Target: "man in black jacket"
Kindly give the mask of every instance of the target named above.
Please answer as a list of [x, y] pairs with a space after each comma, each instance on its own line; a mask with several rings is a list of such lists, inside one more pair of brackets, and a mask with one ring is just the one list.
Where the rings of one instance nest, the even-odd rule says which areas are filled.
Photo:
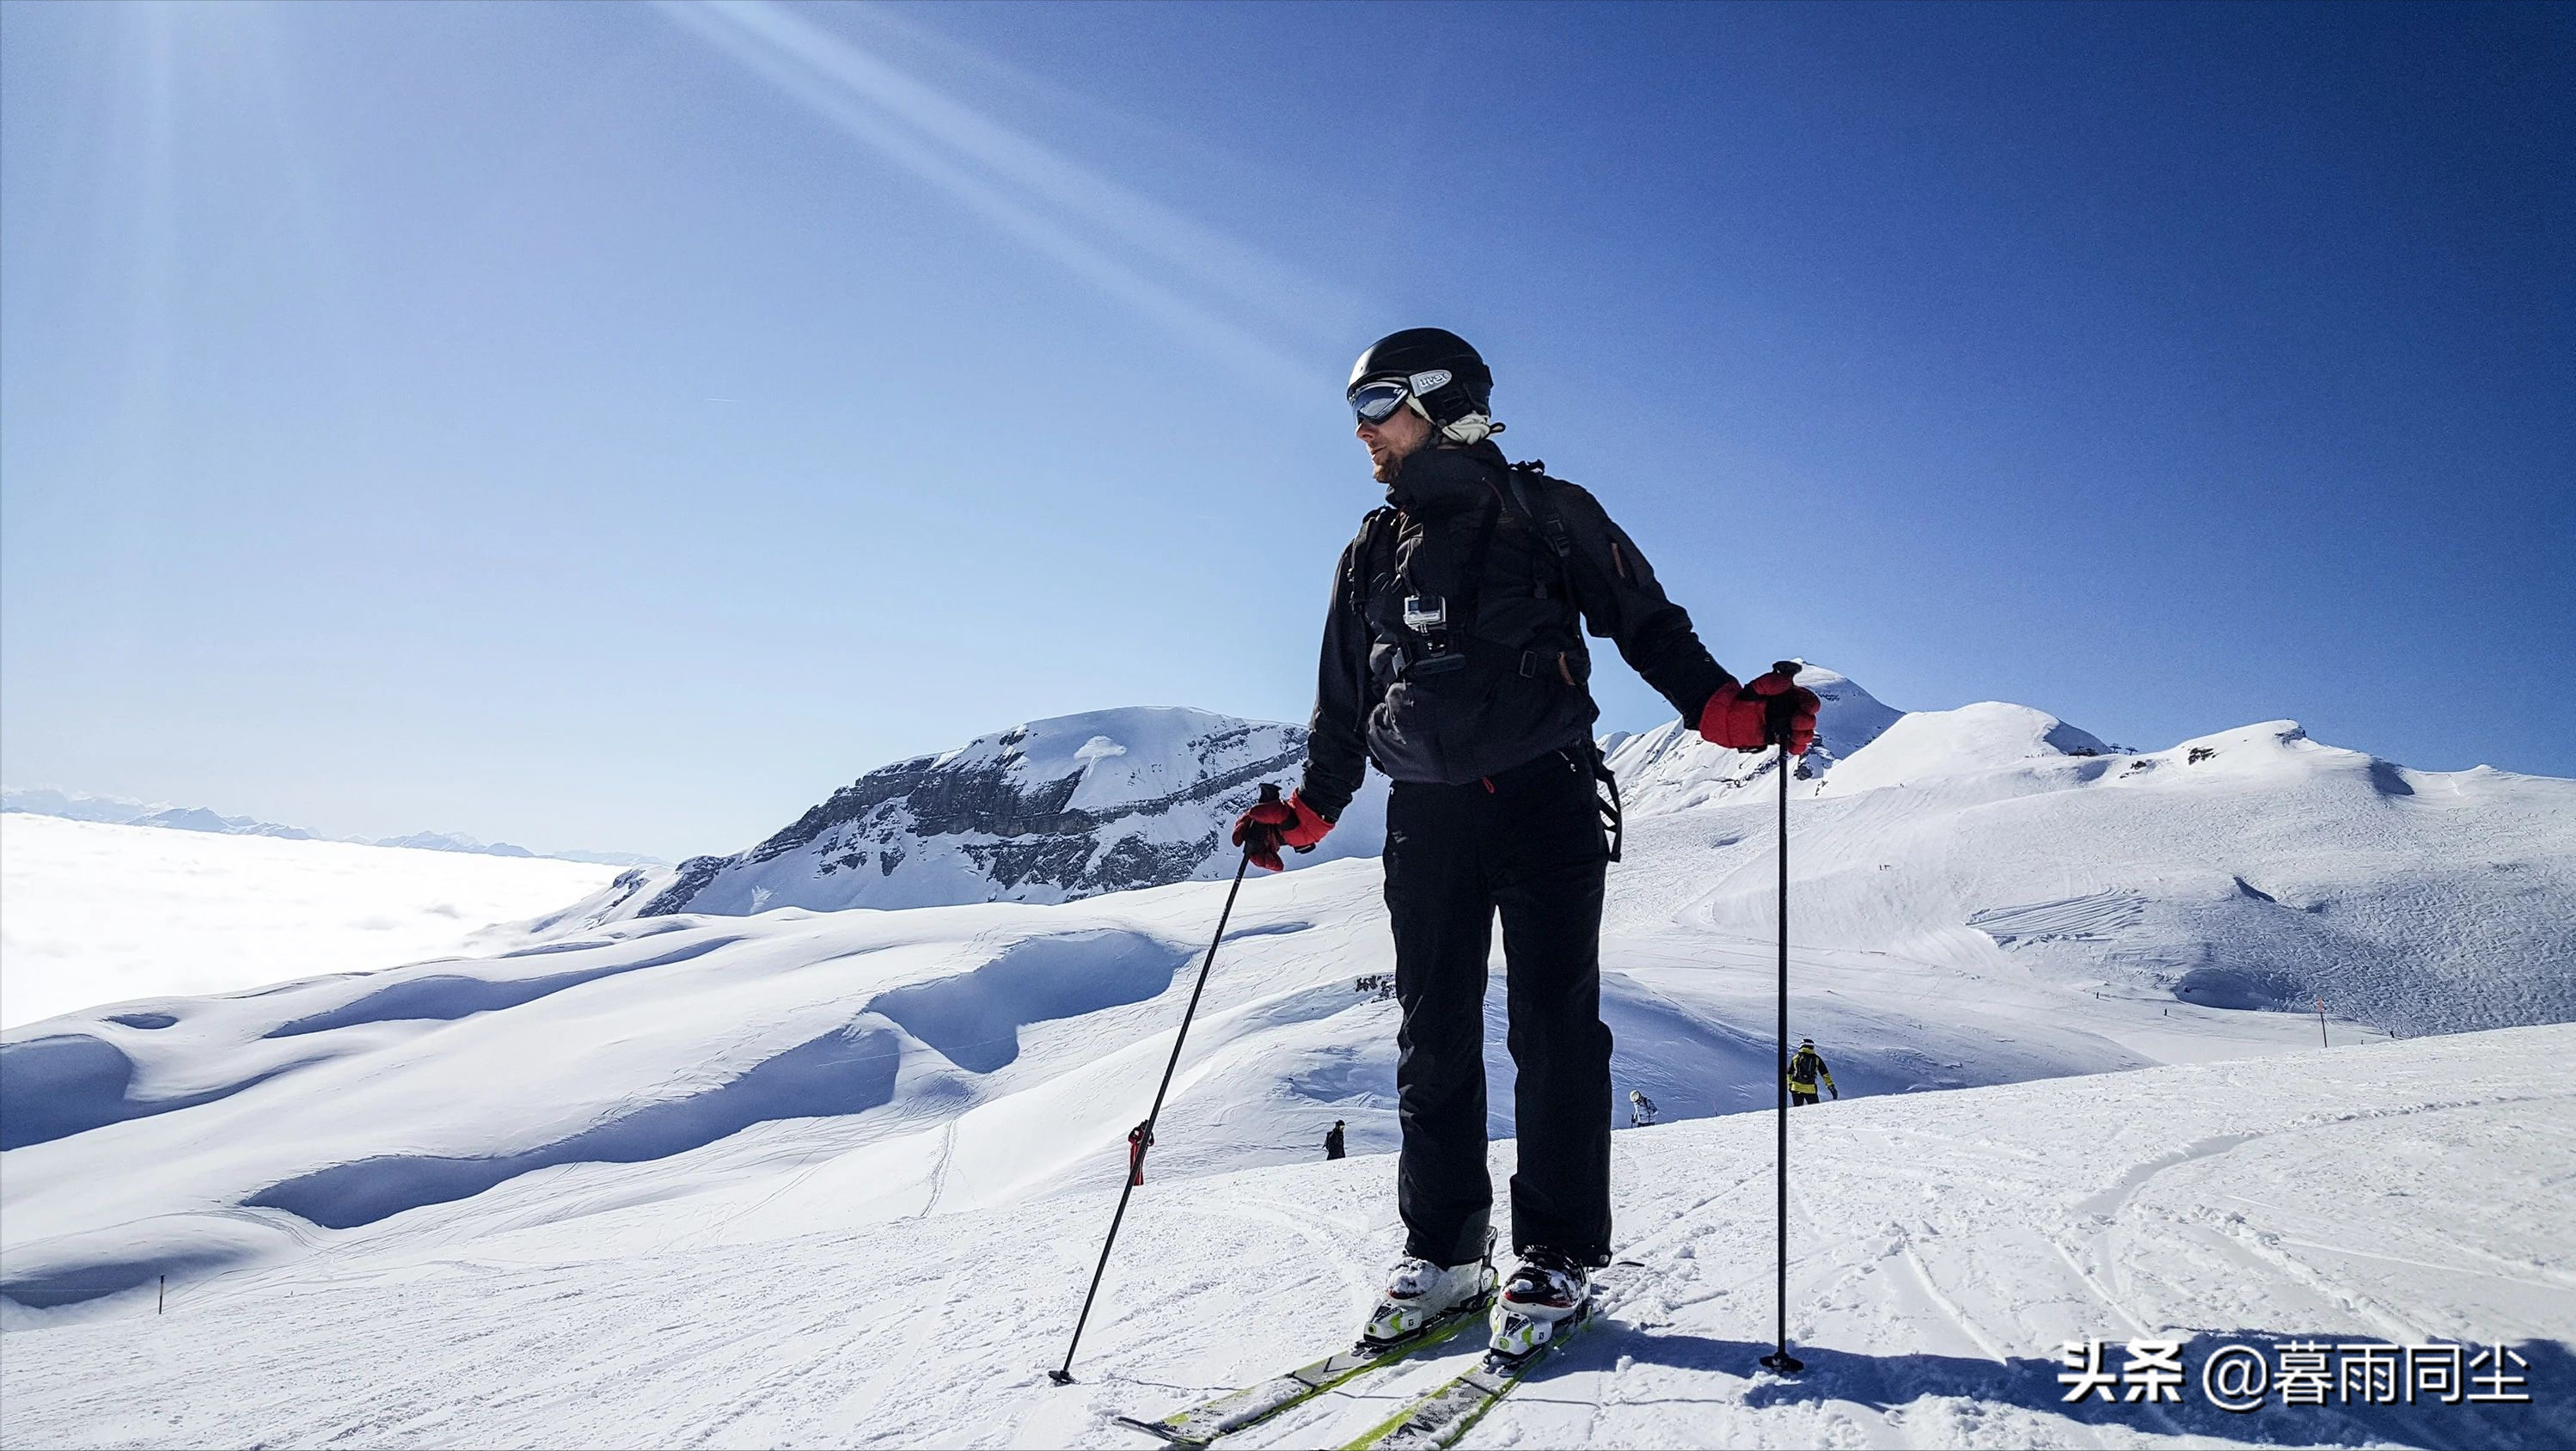
[[1372, 762], [1392, 779], [1384, 862], [1399, 1004], [1399, 1204], [1409, 1241], [1365, 1334], [1378, 1341], [1402, 1339], [1484, 1294], [1489, 1207], [1481, 1012], [1493, 918], [1502, 916], [1520, 1165], [1512, 1180], [1512, 1242], [1521, 1260], [1499, 1297], [1495, 1349], [1525, 1352], [1583, 1304], [1590, 1270], [1609, 1262], [1610, 1033], [1599, 1017], [1598, 938], [1609, 849], [1598, 796], [1586, 632], [1606, 640], [1715, 745], [1757, 751], [1776, 738], [1802, 754], [1813, 737], [1817, 697], [1775, 672], [1742, 687], [1709, 656], [1684, 610], [1666, 598], [1641, 552], [1586, 490], [1505, 460], [1488, 407], [1492, 376], [1471, 346], [1443, 329], [1410, 329], [1381, 340], [1358, 359], [1347, 393], [1385, 498], [1340, 557], [1327, 617], [1303, 784], [1290, 799], [1245, 812], [1233, 836], [1260, 866], [1279, 869], [1281, 846], [1308, 851], [1330, 830]]

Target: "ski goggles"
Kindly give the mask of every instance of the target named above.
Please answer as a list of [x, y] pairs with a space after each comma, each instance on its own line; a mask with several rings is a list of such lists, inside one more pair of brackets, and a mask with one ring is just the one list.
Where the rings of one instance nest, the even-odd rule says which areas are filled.
[[1453, 376], [1449, 371], [1436, 369], [1400, 378], [1386, 378], [1367, 380], [1351, 388], [1346, 397], [1359, 421], [1373, 425], [1382, 423], [1409, 399], [1450, 384]]
[[1412, 394], [1408, 383], [1394, 380], [1382, 380], [1364, 384], [1352, 390], [1347, 399], [1359, 422], [1373, 425], [1385, 422]]

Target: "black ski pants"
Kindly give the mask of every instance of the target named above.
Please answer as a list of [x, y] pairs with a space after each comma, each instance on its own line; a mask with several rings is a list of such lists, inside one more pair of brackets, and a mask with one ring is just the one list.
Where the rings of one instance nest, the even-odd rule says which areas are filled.
[[1447, 1266], [1476, 1260], [1484, 1251], [1493, 1191], [1488, 1173], [1483, 1001], [1494, 918], [1502, 919], [1519, 1162], [1511, 1181], [1514, 1248], [1547, 1247], [1588, 1265], [1608, 1263], [1612, 1037], [1599, 1012], [1599, 940], [1607, 857], [1587, 751], [1556, 751], [1484, 781], [1450, 785], [1397, 782], [1389, 801], [1385, 892], [1396, 948], [1396, 994], [1401, 1007], [1398, 1071], [1400, 1124], [1399, 1207], [1408, 1232], [1407, 1253]]

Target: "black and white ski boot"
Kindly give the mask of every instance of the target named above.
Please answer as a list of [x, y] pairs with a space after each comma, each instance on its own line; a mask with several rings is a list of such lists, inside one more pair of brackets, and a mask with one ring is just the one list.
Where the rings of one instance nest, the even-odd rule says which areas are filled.
[[1520, 1264], [1504, 1284], [1491, 1312], [1490, 1354], [1503, 1361], [1520, 1361], [1549, 1343], [1561, 1331], [1569, 1328], [1588, 1310], [1589, 1271], [1566, 1256], [1545, 1248], [1533, 1247], [1522, 1252]]
[[1444, 1267], [1409, 1255], [1394, 1266], [1359, 1343], [1365, 1348], [1381, 1348], [1398, 1344], [1421, 1334], [1434, 1325], [1479, 1308], [1495, 1288], [1490, 1264], [1482, 1260]]

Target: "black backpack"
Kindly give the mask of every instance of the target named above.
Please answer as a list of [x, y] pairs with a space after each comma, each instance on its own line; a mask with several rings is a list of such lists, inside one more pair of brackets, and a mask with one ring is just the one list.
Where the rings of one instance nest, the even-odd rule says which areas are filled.
[[[1562, 603], [1568, 634], [1580, 643], [1583, 623], [1571, 579], [1576, 557], [1571, 534], [1550, 496], [1549, 485], [1563, 483], [1547, 475], [1543, 460], [1510, 463], [1505, 473], [1510, 507], [1540, 535], [1555, 563], [1548, 577], [1537, 582], [1539, 593]], [[1379, 573], [1376, 567], [1381, 550], [1390, 547], [1398, 509], [1384, 504], [1364, 517], [1356, 566], [1350, 573], [1348, 607], [1355, 617], [1367, 618], [1367, 595]], [[1615, 776], [1595, 742], [1587, 742], [1590, 769], [1600, 790], [1598, 796], [1609, 862], [1621, 861], [1624, 842], [1624, 810]], [[1492, 531], [1499, 522], [1499, 513], [1488, 516], [1472, 552], [1468, 573], [1479, 576]], [[1519, 673], [1526, 678], [1537, 675], [1538, 656], [1526, 652]]]

